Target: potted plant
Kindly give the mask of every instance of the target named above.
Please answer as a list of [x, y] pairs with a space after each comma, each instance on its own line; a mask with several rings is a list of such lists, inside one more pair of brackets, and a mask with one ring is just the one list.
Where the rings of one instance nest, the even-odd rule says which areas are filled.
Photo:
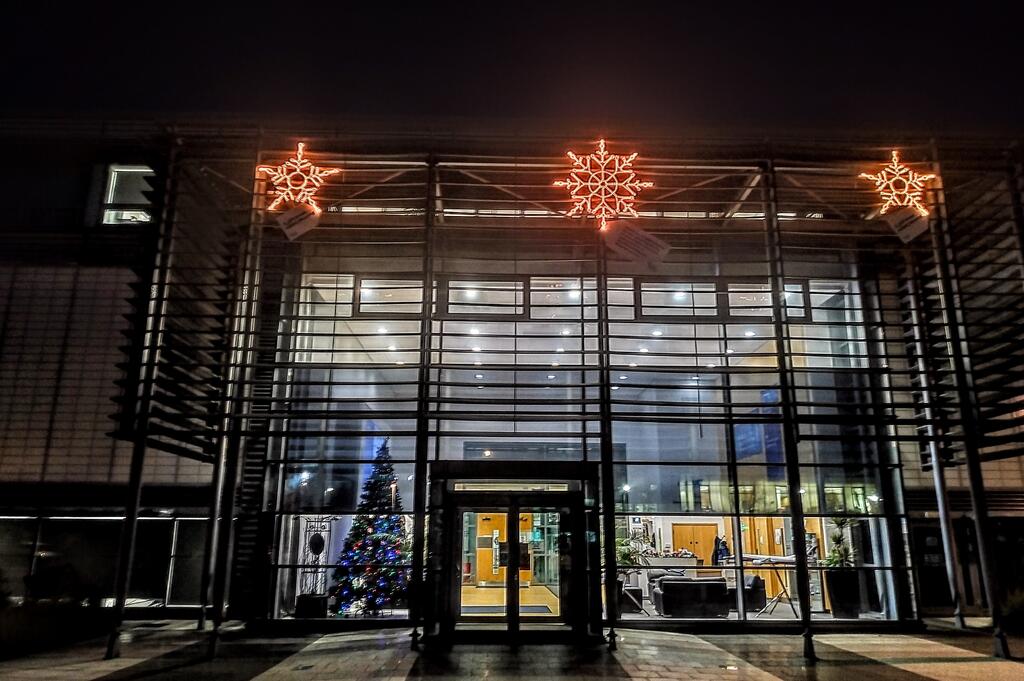
[[627, 537], [618, 537], [615, 541], [617, 566], [631, 568], [620, 572], [620, 576], [617, 579], [620, 598], [620, 611], [625, 612], [636, 612], [642, 610], [642, 602], [635, 601], [638, 597], [636, 593], [630, 598], [625, 596], [626, 581], [629, 581], [630, 587], [637, 588], [637, 578], [640, 573], [640, 567], [648, 564], [648, 557], [651, 553], [639, 532], [633, 532]]
[[860, 612], [860, 577], [857, 571], [852, 569], [855, 565], [855, 554], [847, 536], [849, 530], [853, 528], [859, 521], [853, 518], [837, 517], [829, 520], [834, 529], [829, 535], [830, 548], [821, 562], [824, 567], [825, 584], [830, 602], [833, 617], [845, 619], [858, 619]]

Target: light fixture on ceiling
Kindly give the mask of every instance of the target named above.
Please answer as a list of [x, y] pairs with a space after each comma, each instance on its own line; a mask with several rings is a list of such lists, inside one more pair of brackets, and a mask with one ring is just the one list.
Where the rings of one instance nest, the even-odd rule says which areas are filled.
[[377, 332], [379, 334], [387, 334], [389, 330], [385, 327], [378, 327]]
[[656, 336], [661, 336], [663, 335], [663, 331], [659, 329], [656, 329], [651, 332], [651, 335]]
[[744, 332], [744, 336], [749, 337], [753, 337], [757, 334], [753, 331], [748, 330]]

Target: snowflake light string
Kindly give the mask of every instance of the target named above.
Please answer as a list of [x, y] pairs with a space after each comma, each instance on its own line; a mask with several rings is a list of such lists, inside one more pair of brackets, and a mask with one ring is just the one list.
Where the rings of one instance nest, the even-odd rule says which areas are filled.
[[318, 217], [323, 211], [314, 199], [315, 195], [328, 176], [341, 172], [341, 168], [323, 168], [315, 165], [304, 157], [305, 143], [301, 142], [297, 145], [297, 154], [278, 166], [259, 165], [256, 171], [267, 173], [269, 180], [273, 183], [276, 195], [267, 210], [276, 210], [285, 200], [295, 205], [302, 204], [309, 205]]
[[916, 172], [900, 162], [898, 150], [892, 150], [891, 155], [891, 162], [876, 174], [860, 173], [859, 178], [875, 181], [875, 188], [884, 202], [879, 212], [884, 215], [893, 207], [912, 207], [920, 216], [925, 217], [929, 215], [929, 211], [921, 202], [925, 188], [925, 183], [935, 178], [935, 174], [921, 174]]
[[601, 139], [595, 152], [582, 157], [569, 150], [567, 154], [574, 164], [566, 179], [554, 181], [553, 186], [566, 187], [575, 203], [568, 213], [569, 216], [587, 216], [599, 218], [600, 230], [606, 230], [608, 220], [624, 216], [638, 217], [634, 205], [638, 193], [643, 189], [653, 187], [654, 183], [650, 181], [642, 181], [637, 178], [632, 165], [638, 153], [624, 156], [607, 152], [605, 139]]

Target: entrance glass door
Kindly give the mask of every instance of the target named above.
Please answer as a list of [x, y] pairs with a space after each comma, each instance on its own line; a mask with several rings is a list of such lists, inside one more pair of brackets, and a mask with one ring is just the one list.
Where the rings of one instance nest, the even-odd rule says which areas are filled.
[[536, 499], [506, 497], [510, 503], [491, 506], [458, 506], [456, 516], [461, 522], [459, 549], [456, 618], [461, 622], [504, 623], [511, 633], [534, 624], [567, 622], [571, 611], [569, 596], [573, 563], [573, 545], [569, 506], [538, 504]]

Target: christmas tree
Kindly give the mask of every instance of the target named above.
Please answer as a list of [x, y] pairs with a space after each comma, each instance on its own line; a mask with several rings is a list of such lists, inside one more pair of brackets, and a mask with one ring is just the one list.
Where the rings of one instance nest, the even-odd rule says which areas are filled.
[[390, 455], [389, 443], [386, 438], [377, 450], [369, 478], [365, 481], [359, 504], [336, 568], [334, 574], [336, 580], [335, 593], [338, 614], [373, 614], [392, 606], [406, 595], [407, 579], [406, 569], [407, 537], [396, 477]]

